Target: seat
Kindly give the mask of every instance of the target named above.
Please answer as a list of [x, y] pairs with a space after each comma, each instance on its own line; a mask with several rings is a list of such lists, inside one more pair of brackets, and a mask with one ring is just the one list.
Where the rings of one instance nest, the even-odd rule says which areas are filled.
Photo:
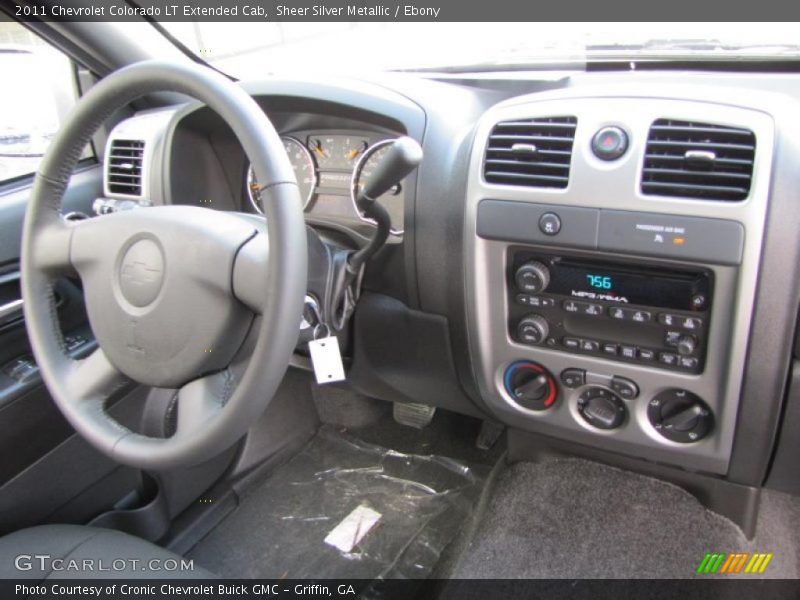
[[119, 531], [78, 525], [43, 525], [18, 531], [0, 538], [0, 578], [28, 579], [41, 581], [51, 578], [90, 578], [94, 579], [133, 578], [213, 578], [213, 574], [185, 559], [147, 541]]

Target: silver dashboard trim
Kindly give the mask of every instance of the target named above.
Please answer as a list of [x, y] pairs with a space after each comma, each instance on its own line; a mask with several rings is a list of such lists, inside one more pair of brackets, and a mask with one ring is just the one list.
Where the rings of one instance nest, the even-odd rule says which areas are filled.
[[[163, 194], [157, 182], [160, 178], [155, 175], [160, 172], [162, 151], [161, 146], [164, 140], [170, 120], [176, 115], [177, 108], [166, 109], [139, 113], [122, 121], [113, 128], [107, 140], [104, 152], [103, 179], [103, 190], [105, 197], [139, 201], [140, 203], [163, 204]], [[142, 165], [142, 195], [110, 193], [108, 171], [110, 163], [109, 156], [112, 143], [119, 139], [129, 139], [144, 141]]]
[[[653, 85], [651, 96], [626, 86], [609, 87], [599, 91], [564, 90], [515, 98], [490, 108], [478, 124], [472, 151], [466, 199], [465, 234], [466, 297], [470, 356], [481, 395], [495, 415], [509, 425], [613, 451], [696, 470], [725, 474], [728, 468], [738, 410], [768, 202], [775, 140], [775, 123], [771, 115], [761, 110], [730, 104], [731, 90], [724, 96], [705, 87], [678, 86], [675, 90]], [[577, 355], [519, 344], [509, 337], [506, 322], [506, 255], [508, 247], [517, 244], [481, 239], [476, 234], [477, 206], [483, 198], [547, 204], [599, 208], [737, 220], [746, 228], [743, 258], [739, 266], [703, 265], [714, 272], [716, 287], [706, 366], [702, 375], [692, 375], [608, 360], [597, 356]], [[755, 132], [757, 143], [753, 177], [749, 197], [741, 202], [718, 202], [642, 195], [640, 187], [645, 145], [650, 125], [659, 117], [748, 127]], [[482, 163], [489, 132], [498, 121], [571, 114], [578, 118], [568, 186], [564, 189], [534, 189], [486, 183], [482, 174]], [[620, 429], [602, 433], [584, 425], [575, 407], [579, 390], [562, 393], [555, 409], [538, 414], [520, 407], [504, 392], [501, 379], [506, 365], [521, 358], [543, 363], [556, 375], [567, 366], [634, 379], [642, 390], [638, 399], [627, 402], [630, 418]], [[703, 397], [714, 411], [717, 426], [713, 435], [692, 444], [678, 444], [664, 439], [652, 429], [646, 415], [647, 399], [662, 389], [681, 386]], [[620, 126], [630, 135], [627, 154], [615, 161], [602, 161], [591, 153], [591, 137], [604, 126]], [[641, 258], [642, 263], [684, 265], [683, 261]], [[592, 251], [592, 255], [618, 259], [621, 254]], [[570, 252], [551, 245], [537, 247], [549, 252]]]

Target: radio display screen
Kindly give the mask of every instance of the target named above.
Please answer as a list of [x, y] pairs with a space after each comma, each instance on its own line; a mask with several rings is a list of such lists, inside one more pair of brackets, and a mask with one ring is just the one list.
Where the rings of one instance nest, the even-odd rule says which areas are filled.
[[552, 261], [550, 265], [550, 281], [546, 292], [586, 299], [667, 308], [677, 310], [697, 311], [705, 309], [710, 299], [710, 285], [709, 276], [703, 272], [685, 272], [654, 268], [650, 269], [584, 262], [563, 259]]

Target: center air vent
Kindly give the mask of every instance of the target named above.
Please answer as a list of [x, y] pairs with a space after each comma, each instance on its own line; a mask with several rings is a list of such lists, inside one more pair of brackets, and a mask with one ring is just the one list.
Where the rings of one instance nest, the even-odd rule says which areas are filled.
[[490, 133], [484, 163], [484, 179], [490, 183], [529, 187], [566, 188], [568, 184], [573, 143], [577, 121], [575, 117], [563, 116], [506, 121], [498, 123]]
[[756, 141], [753, 132], [746, 129], [666, 119], [655, 120], [651, 127], [646, 147], [641, 189], [644, 194], [698, 198], [725, 201], [736, 201], [745, 199], [749, 194], [752, 176]]
[[107, 159], [107, 188], [109, 193], [133, 196], [142, 196], [142, 174], [144, 142], [140, 140], [132, 140], [114, 139], [111, 144]]

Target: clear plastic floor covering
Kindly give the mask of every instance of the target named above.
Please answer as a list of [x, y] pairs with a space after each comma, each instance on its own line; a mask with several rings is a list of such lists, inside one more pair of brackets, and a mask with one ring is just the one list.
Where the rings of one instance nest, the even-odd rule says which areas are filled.
[[245, 497], [241, 505], [196, 546], [189, 555], [199, 563], [222, 577], [383, 579], [388, 578], [421, 578], [429, 575], [447, 544], [454, 538], [473, 510], [483, 485], [486, 467], [474, 468], [446, 457], [403, 454], [363, 442], [326, 425], [302, 451], [272, 473], [269, 478]]

